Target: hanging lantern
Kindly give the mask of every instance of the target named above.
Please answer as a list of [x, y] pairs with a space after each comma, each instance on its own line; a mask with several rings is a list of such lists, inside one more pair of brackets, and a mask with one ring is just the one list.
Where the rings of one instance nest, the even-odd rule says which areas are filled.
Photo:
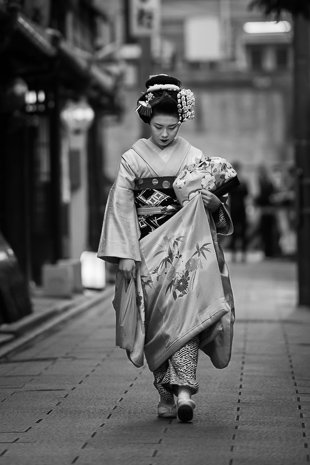
[[1, 106], [2, 111], [10, 112], [14, 112], [16, 110], [20, 110], [23, 106], [25, 102], [25, 98], [28, 91], [28, 87], [26, 82], [20, 77], [16, 77], [8, 84], [4, 90], [1, 100]]
[[76, 102], [72, 101], [68, 101], [61, 113], [61, 119], [66, 127], [71, 131], [74, 132], [86, 131], [90, 126], [93, 120], [95, 115], [93, 110], [84, 98]]

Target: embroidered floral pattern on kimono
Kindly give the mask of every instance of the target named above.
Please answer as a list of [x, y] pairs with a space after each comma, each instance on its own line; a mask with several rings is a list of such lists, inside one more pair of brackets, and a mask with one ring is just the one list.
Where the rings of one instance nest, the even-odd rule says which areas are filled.
[[[174, 300], [185, 296], [190, 291], [193, 289], [197, 270], [202, 267], [202, 260], [207, 260], [206, 252], [210, 252], [209, 243], [205, 243], [200, 246], [199, 243], [196, 243], [196, 249], [186, 261], [184, 261], [183, 253], [180, 252], [179, 244], [184, 240], [184, 236], [170, 237], [165, 236], [164, 239], [166, 246], [157, 253], [159, 254], [164, 253], [165, 255], [155, 269], [150, 273], [155, 277], [157, 282], [162, 280], [164, 276], [168, 281], [165, 293], [172, 292]], [[144, 285], [152, 285], [153, 280], [145, 276], [142, 277]]]

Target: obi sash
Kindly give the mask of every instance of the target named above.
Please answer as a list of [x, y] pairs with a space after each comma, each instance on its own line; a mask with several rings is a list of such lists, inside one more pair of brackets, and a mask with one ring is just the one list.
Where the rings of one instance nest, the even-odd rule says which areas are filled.
[[176, 177], [170, 176], [165, 177], [153, 177], [136, 179], [134, 190], [135, 204], [137, 211], [139, 225], [141, 234], [140, 239], [141, 239], [163, 224], [177, 212], [181, 207], [173, 188], [173, 183]]

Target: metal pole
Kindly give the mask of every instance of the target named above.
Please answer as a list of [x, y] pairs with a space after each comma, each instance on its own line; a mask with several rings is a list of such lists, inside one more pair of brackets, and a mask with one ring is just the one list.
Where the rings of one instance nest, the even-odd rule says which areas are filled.
[[27, 115], [24, 118], [25, 125], [24, 126], [24, 146], [23, 169], [23, 203], [24, 225], [24, 243], [25, 251], [24, 249], [25, 259], [25, 269], [24, 269], [27, 285], [29, 285], [32, 279], [32, 256], [31, 249], [32, 251], [31, 236], [31, 212], [30, 189], [31, 191], [30, 183], [31, 179], [30, 168], [32, 166], [31, 161], [30, 151], [29, 136], [29, 132], [31, 129]]
[[54, 90], [54, 107], [52, 108], [50, 120], [50, 150], [51, 172], [51, 219], [52, 241], [52, 262], [56, 263], [58, 259], [62, 258], [62, 222], [61, 199], [61, 181], [62, 179], [60, 145], [60, 121], [59, 88], [58, 83], [55, 83], [53, 90]]
[[[139, 67], [139, 80], [138, 78], [139, 85], [139, 89], [142, 93], [145, 89], [145, 82], [148, 78], [152, 71], [151, 43], [151, 37], [140, 37], [139, 42], [141, 49], [141, 53]], [[149, 138], [149, 126], [142, 122], [141, 125], [141, 138]]]
[[300, 15], [294, 16], [294, 132], [295, 158], [297, 173], [297, 185], [296, 189], [297, 197], [296, 205], [297, 209], [297, 261], [298, 283], [298, 304], [301, 306], [310, 306], [310, 288], [309, 284], [310, 278], [310, 144], [309, 113], [310, 107], [309, 103], [310, 91], [310, 22]]

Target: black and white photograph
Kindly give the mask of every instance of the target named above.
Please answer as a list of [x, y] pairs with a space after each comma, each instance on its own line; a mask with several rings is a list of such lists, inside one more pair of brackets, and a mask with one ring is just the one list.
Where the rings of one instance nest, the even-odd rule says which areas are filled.
[[310, 465], [310, 0], [0, 0], [0, 465]]

